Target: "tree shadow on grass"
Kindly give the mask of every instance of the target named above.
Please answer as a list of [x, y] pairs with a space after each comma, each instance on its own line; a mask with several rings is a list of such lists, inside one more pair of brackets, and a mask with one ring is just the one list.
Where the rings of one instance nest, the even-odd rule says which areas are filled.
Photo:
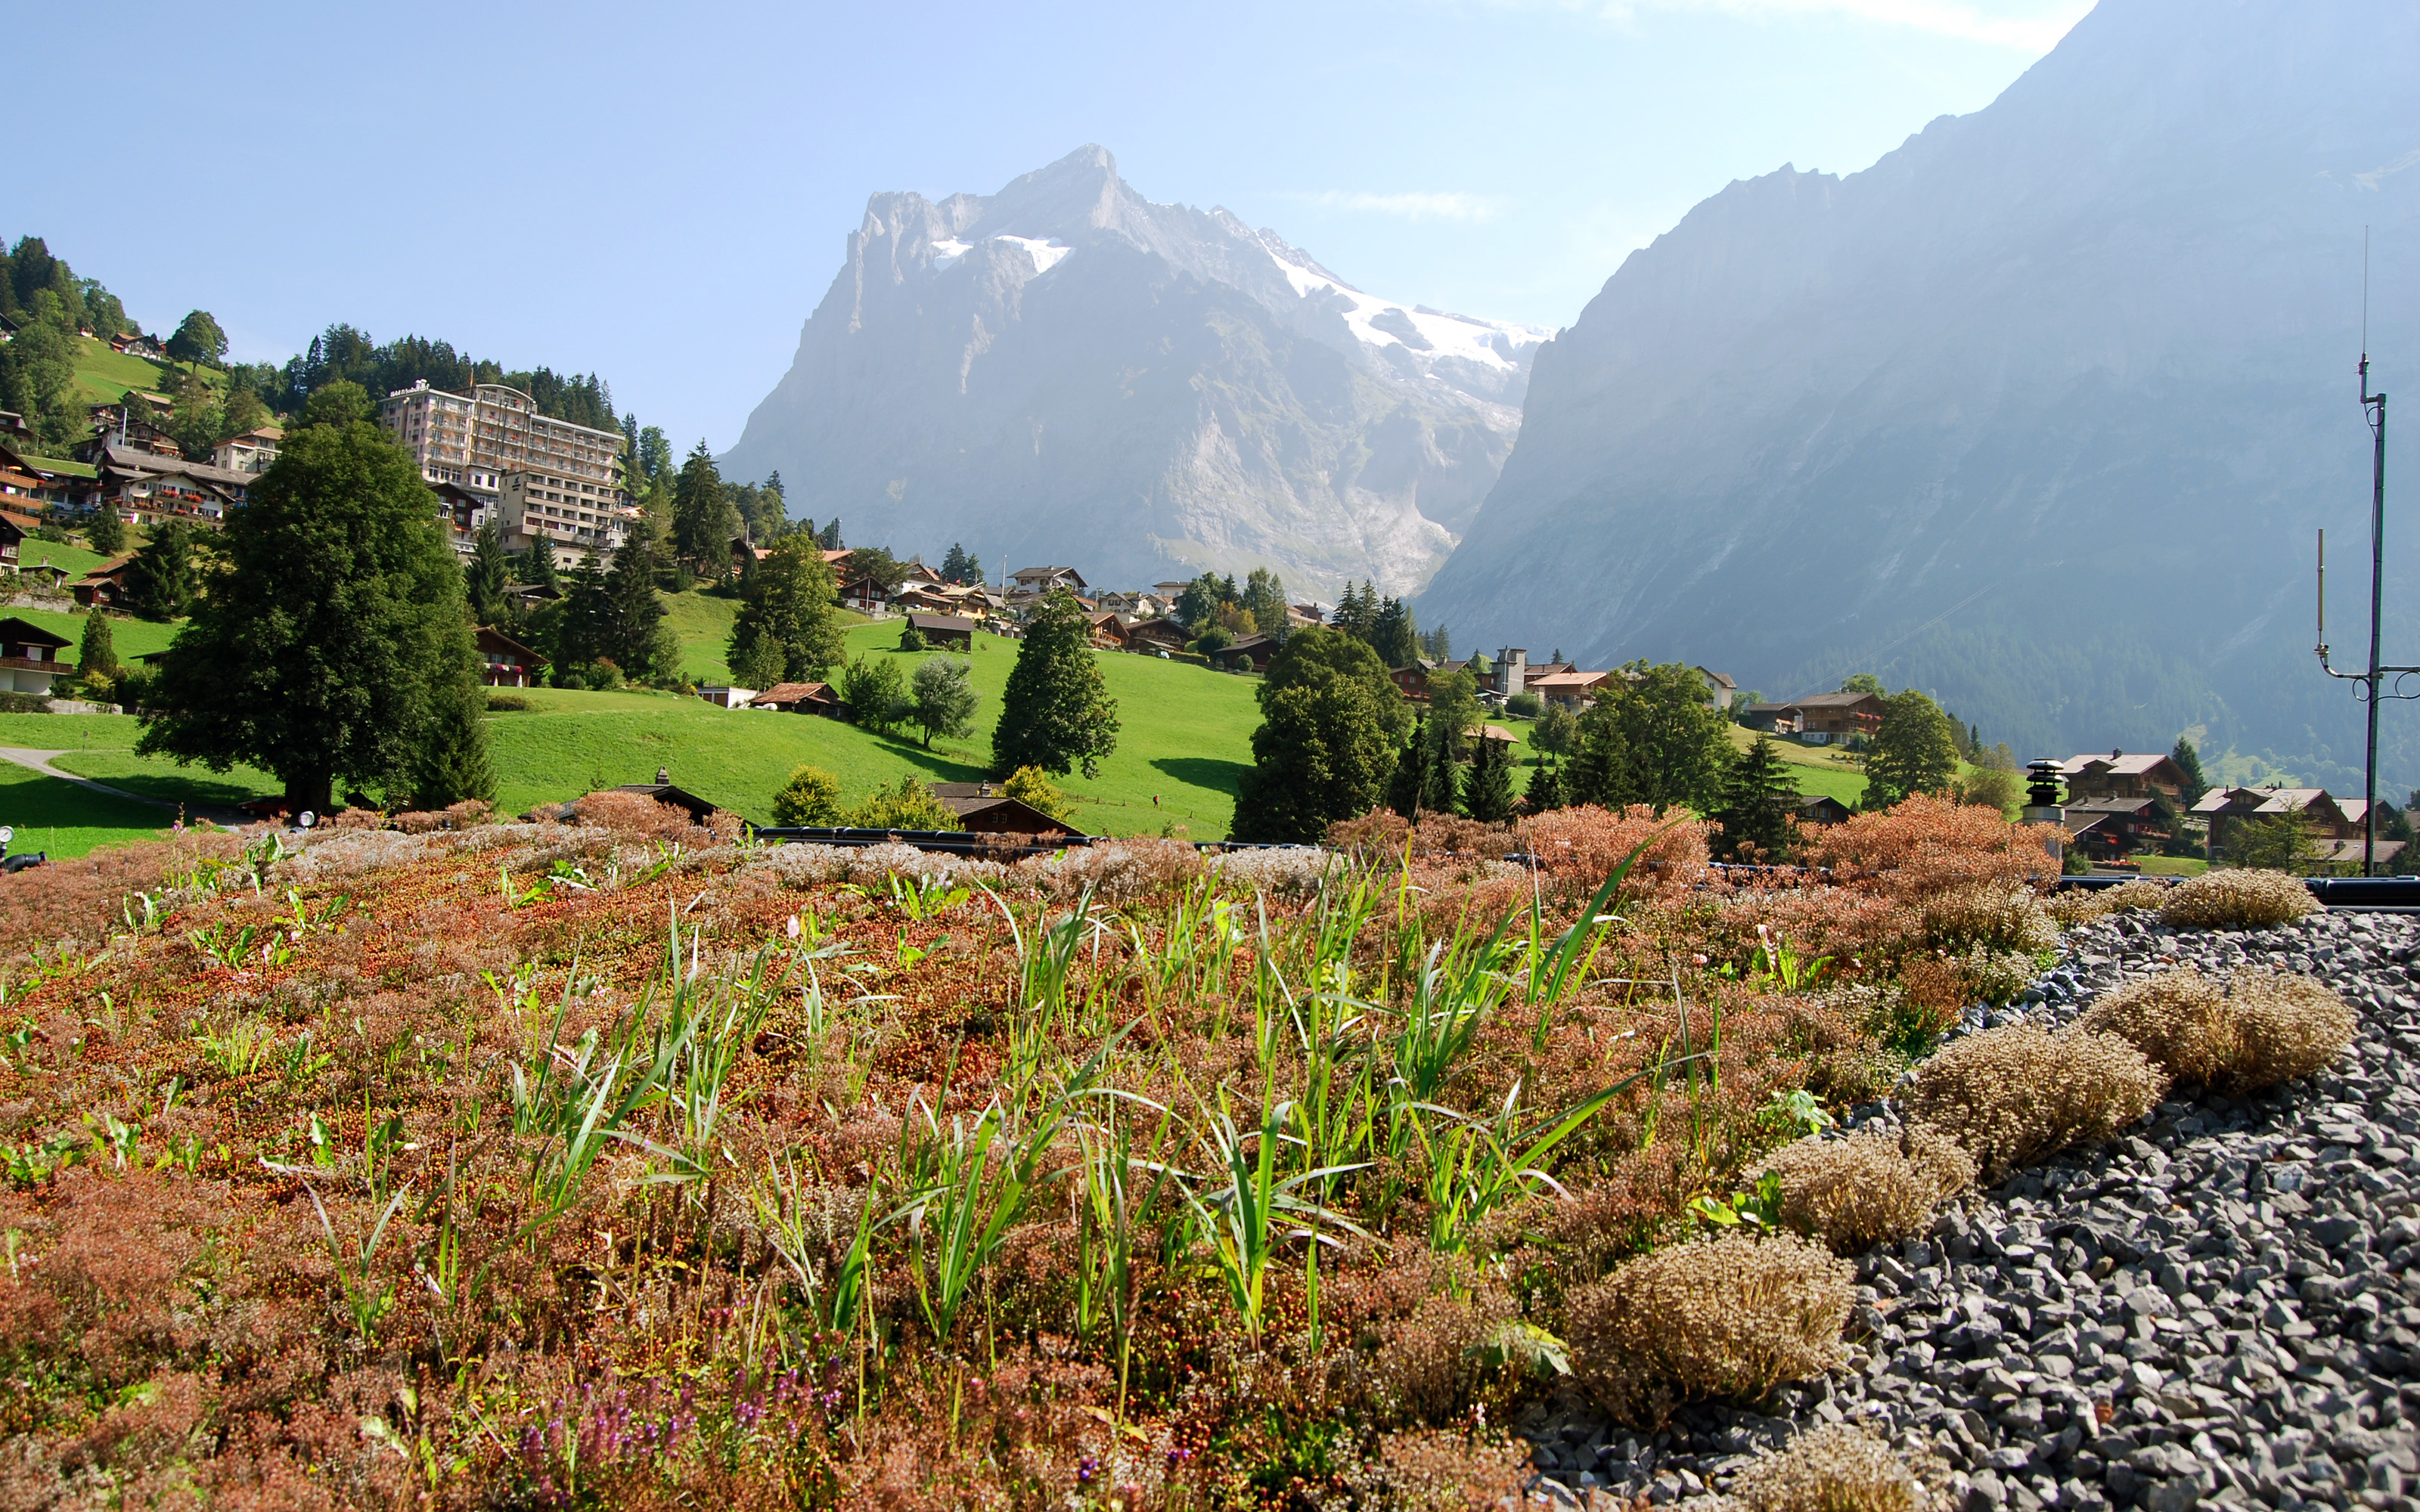
[[1238, 795], [1240, 777], [1249, 767], [1249, 764], [1225, 759], [1203, 757], [1172, 757], [1155, 759], [1151, 764], [1175, 780], [1222, 793], [1232, 796]]

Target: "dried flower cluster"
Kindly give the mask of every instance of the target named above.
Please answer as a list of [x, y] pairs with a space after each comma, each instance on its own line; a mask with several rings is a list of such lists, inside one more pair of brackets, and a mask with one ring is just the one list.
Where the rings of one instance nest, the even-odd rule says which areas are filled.
[[2055, 1034], [2031, 1024], [2017, 1024], [1958, 1039], [1918, 1068], [1901, 1099], [1909, 1119], [1942, 1130], [1973, 1156], [1985, 1174], [1995, 1177], [2034, 1164], [2073, 1144], [2106, 1141], [2149, 1112], [2165, 1090], [2168, 1076], [2134, 1047], [2114, 1037], [2073, 1028]]
[[2321, 907], [2303, 881], [2282, 872], [2227, 868], [2188, 879], [2170, 890], [2159, 905], [2163, 921], [2177, 928], [2260, 929], [2288, 923]]
[[1784, 1224], [1826, 1242], [1837, 1254], [1854, 1257], [1879, 1243], [1896, 1242], [1922, 1232], [1940, 1203], [1968, 1187], [1978, 1175], [1976, 1161], [1945, 1134], [1919, 1124], [1900, 1135], [1867, 1130], [1842, 1138], [1809, 1137], [1781, 1149], [1765, 1165], [1779, 1179]]
[[1867, 1427], [1835, 1423], [1798, 1435], [1783, 1453], [1762, 1459], [1742, 1471], [1734, 1484], [1731, 1500], [1745, 1512], [1930, 1512], [1951, 1505], [1946, 1464], [1928, 1451], [1912, 1463]]

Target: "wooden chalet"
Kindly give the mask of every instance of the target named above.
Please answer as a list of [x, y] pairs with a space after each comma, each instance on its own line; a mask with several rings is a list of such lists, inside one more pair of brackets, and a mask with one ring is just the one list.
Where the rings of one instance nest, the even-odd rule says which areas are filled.
[[756, 694], [745, 703], [748, 708], [774, 710], [786, 713], [816, 715], [829, 717], [845, 717], [848, 707], [829, 685], [819, 682], [783, 682]]
[[[2233, 827], [2244, 822], [2264, 822], [2288, 813], [2301, 815], [2324, 861], [2360, 860], [2366, 806], [2362, 799], [2337, 799], [2321, 788], [2257, 788], [2213, 787], [2190, 810], [2208, 820], [2210, 855], [2214, 858], [2225, 855]], [[2401, 852], [2401, 842], [2381, 840], [2376, 850], [2381, 860]]]
[[1854, 736], [1870, 736], [1880, 729], [1884, 715], [1884, 700], [1875, 694], [1857, 692], [1819, 694], [1792, 701], [1747, 705], [1740, 719], [1747, 728], [1796, 737], [1816, 745], [1842, 743]]
[[2076, 800], [2072, 796], [2063, 810], [2068, 844], [2099, 864], [2122, 861], [2139, 850], [2154, 850], [2174, 837], [2159, 820], [2154, 800], [2149, 797], [2096, 796]]
[[1828, 826], [1845, 823], [1853, 815], [1850, 808], [1839, 799], [1828, 795], [1815, 795], [1802, 797], [1797, 807], [1797, 817], [1803, 822], [1821, 826]]
[[2166, 754], [2149, 753], [2130, 754], [2114, 748], [2107, 755], [2079, 754], [2059, 764], [2072, 808], [2078, 800], [2103, 798], [2121, 799], [2149, 799], [2155, 793], [2180, 802], [2187, 781], [2186, 773]]
[[73, 663], [63, 661], [58, 654], [71, 643], [67, 639], [20, 617], [0, 618], [0, 690], [48, 696], [54, 679], [73, 672]]
[[1110, 650], [1125, 650], [1127, 646], [1125, 623], [1118, 613], [1111, 610], [1104, 609], [1088, 614], [1087, 621], [1093, 644], [1097, 648]]
[[1088, 585], [1076, 568], [1063, 566], [1028, 567], [1011, 575], [1011, 580], [1017, 588], [1037, 595], [1046, 594], [1054, 588], [1064, 587], [1080, 597], [1088, 593]]
[[1059, 836], [1084, 838], [1082, 833], [1068, 824], [1000, 792], [997, 785], [988, 781], [972, 783], [938, 782], [927, 784], [937, 800], [957, 816], [963, 827], [970, 832], [1037, 837]]
[[1171, 654], [1183, 651], [1192, 638], [1181, 623], [1171, 618], [1160, 617], [1142, 621], [1125, 626], [1124, 639], [1125, 650], [1146, 654], [1163, 652]]
[[0, 567], [13, 571], [23, 564], [22, 543], [34, 537], [39, 527], [39, 521], [32, 517], [0, 509]]
[[928, 645], [968, 652], [972, 650], [972, 635], [977, 627], [976, 621], [950, 615], [919, 612], [907, 615], [908, 626], [923, 635]]
[[1533, 667], [1526, 677], [1524, 690], [1537, 694], [1543, 701], [1559, 704], [1575, 714], [1591, 703], [1615, 674], [1609, 671], [1584, 671], [1572, 670], [1540, 672]]
[[526, 688], [540, 686], [549, 659], [490, 626], [481, 626], [475, 631], [485, 687]]
[[1227, 671], [1264, 673], [1280, 647], [1277, 640], [1264, 634], [1256, 633], [1240, 639], [1210, 655], [1211, 665]]
[[88, 571], [70, 587], [71, 595], [80, 607], [122, 609], [131, 609], [132, 597], [127, 579], [135, 554], [127, 551]]

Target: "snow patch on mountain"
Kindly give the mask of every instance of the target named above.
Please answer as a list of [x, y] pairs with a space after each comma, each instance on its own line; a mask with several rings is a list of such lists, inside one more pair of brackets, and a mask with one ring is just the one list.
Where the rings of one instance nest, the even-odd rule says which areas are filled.
[[1554, 332], [1538, 327], [1493, 321], [1433, 311], [1424, 306], [1407, 306], [1366, 294], [1332, 275], [1316, 272], [1271, 249], [1268, 254], [1296, 293], [1306, 298], [1322, 297], [1342, 301], [1347, 307], [1339, 312], [1357, 339], [1373, 347], [1397, 346], [1434, 357], [1456, 357], [1510, 372], [1519, 367], [1518, 352], [1552, 339]]

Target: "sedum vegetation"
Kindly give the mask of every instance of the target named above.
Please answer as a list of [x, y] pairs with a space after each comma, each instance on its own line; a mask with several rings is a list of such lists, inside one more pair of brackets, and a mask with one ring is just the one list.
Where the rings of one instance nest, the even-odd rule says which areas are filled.
[[[1844, 825], [1820, 841], [1829, 881], [1736, 887], [1709, 866], [1705, 826], [1637, 809], [1563, 809], [1510, 827], [1381, 814], [1337, 829], [1334, 848], [1202, 853], [1145, 839], [1018, 861], [752, 842], [632, 794], [601, 794], [534, 824], [489, 825], [478, 803], [413, 814], [406, 830], [331, 828], [296, 852], [279, 836], [194, 832], [0, 880], [0, 1159], [1, 1500], [354, 1506], [1450, 1507], [1498, 1502], [1518, 1488], [1522, 1452], [1492, 1427], [1570, 1376], [1641, 1426], [1688, 1396], [1749, 1396], [1838, 1358], [1853, 1273], [1827, 1247], [1904, 1228], [1972, 1172], [2047, 1149], [1942, 1118], [1898, 1144], [1800, 1142], [1931, 1049], [1974, 949], [2010, 949], [2039, 926], [2013, 896], [2041, 851], [2028, 831], [1926, 798]], [[1899, 1473], [1850, 1444], [1811, 1444], [1792, 1474], [1893, 1507]], [[1841, 1165], [1905, 1178], [1878, 1211], [1839, 1199]], [[2118, 1039], [2080, 1034], [2102, 1053], [2162, 1078]], [[2085, 1135], [2122, 1126], [2107, 1110], [2058, 1125]], [[1980, 1035], [1926, 1064], [1970, 1063]]]

